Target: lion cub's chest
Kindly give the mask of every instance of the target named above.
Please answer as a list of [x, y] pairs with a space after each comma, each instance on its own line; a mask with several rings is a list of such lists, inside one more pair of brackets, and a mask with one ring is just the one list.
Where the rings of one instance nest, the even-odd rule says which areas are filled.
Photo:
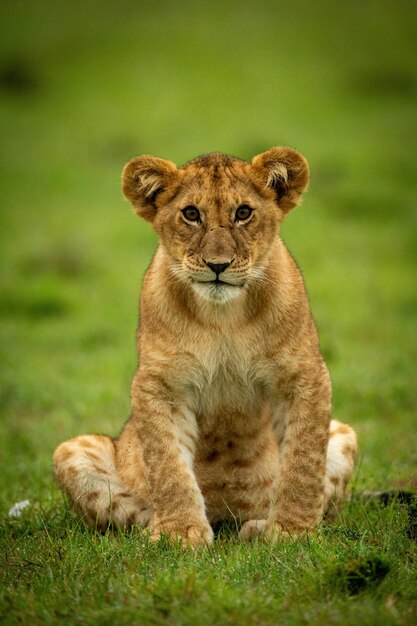
[[189, 382], [194, 411], [206, 421], [227, 419], [226, 416], [237, 412], [242, 416], [256, 413], [256, 407], [260, 409], [262, 404], [263, 378], [255, 343], [237, 335], [230, 337], [219, 336], [215, 341], [202, 342], [195, 347], [192, 371]]

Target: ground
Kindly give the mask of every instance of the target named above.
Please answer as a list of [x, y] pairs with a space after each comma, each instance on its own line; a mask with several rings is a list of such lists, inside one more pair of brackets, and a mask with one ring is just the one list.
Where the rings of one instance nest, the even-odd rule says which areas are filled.
[[[103, 2], [3, 2], [0, 47], [1, 212], [0, 385], [1, 450], [0, 499], [0, 616], [3, 624], [212, 624], [265, 625], [288, 624], [411, 624], [416, 618], [416, 504], [393, 500], [386, 506], [361, 500], [363, 490], [415, 489], [417, 476], [415, 289], [417, 259], [415, 137], [417, 92], [414, 27], [416, 12], [411, 2], [312, 3], [252, 2], [171, 3]], [[119, 189], [122, 165], [136, 154], [149, 153], [180, 163], [205, 151], [220, 150], [247, 158], [275, 144], [291, 145], [307, 157], [313, 174], [309, 193], [283, 226], [283, 237], [303, 270], [334, 388], [334, 416], [357, 428], [361, 452], [353, 483], [354, 496], [335, 525], [304, 541], [273, 546], [239, 543], [233, 527], [221, 528], [212, 548], [191, 553], [174, 546], [150, 544], [139, 530], [101, 535], [86, 530], [73, 515], [51, 479], [51, 455], [58, 442], [85, 431], [116, 434], [129, 413], [129, 386], [136, 365], [135, 342], [138, 290], [156, 242], [151, 229], [132, 214]], [[19, 519], [6, 516], [13, 503], [27, 499], [32, 503]]]

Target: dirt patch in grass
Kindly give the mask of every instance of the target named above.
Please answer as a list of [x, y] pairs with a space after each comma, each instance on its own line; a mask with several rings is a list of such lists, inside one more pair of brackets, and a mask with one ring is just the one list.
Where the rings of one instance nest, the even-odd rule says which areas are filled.
[[327, 575], [328, 584], [340, 592], [346, 593], [351, 596], [356, 595], [366, 590], [377, 587], [384, 579], [389, 572], [391, 568], [389, 561], [378, 556], [372, 555], [368, 557], [352, 559], [344, 563], [341, 563], [329, 568]]

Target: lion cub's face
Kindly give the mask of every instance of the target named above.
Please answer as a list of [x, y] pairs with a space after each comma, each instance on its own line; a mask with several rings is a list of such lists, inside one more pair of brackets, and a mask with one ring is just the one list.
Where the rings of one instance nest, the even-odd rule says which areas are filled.
[[286, 212], [296, 205], [308, 181], [308, 167], [303, 157], [289, 148], [273, 148], [254, 158], [251, 164], [241, 160], [218, 153], [200, 157], [179, 168], [169, 161], [146, 156], [134, 159], [127, 164], [123, 173], [123, 191], [141, 216], [151, 221], [172, 262], [172, 276], [187, 282], [202, 298], [219, 302], [225, 302], [241, 294], [250, 281], [261, 279], [268, 251]]

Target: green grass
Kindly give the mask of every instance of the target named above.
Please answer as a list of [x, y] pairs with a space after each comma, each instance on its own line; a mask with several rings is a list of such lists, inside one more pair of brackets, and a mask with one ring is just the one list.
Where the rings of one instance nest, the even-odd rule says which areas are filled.
[[[416, 487], [417, 464], [415, 319], [417, 310], [416, 114], [415, 7], [408, 0], [352, 3], [259, 1], [165, 2], [29, 2], [5, 0], [1, 6], [0, 69], [1, 192], [0, 233], [0, 417], [1, 421], [0, 526], [0, 618], [4, 624], [235, 624], [239, 625], [314, 624], [410, 624], [417, 619], [416, 508], [395, 501], [384, 507], [354, 499], [334, 526], [323, 528], [320, 539], [274, 546], [239, 544], [234, 529], [222, 529], [210, 550], [190, 552], [168, 545], [151, 545], [139, 531], [99, 535], [86, 530], [69, 511], [51, 476], [51, 455], [58, 442], [81, 432], [117, 433], [129, 413], [129, 386], [136, 364], [135, 341], [138, 289], [156, 243], [151, 229], [132, 215], [119, 190], [122, 165], [135, 154], [148, 153], [182, 162], [202, 152], [220, 150], [247, 158], [275, 144], [288, 144], [300, 150], [309, 160], [312, 176], [309, 194], [283, 227], [283, 236], [303, 270], [334, 387], [334, 415], [357, 428], [361, 449], [354, 490]], [[12, 503], [29, 498], [31, 506], [18, 520], [6, 517]]]
[[4, 624], [52, 624], [60, 622], [79, 624], [237, 624], [302, 624], [306, 623], [381, 624], [411, 623], [413, 616], [411, 601], [415, 592], [415, 572], [412, 567], [416, 552], [407, 536], [409, 527], [406, 511], [395, 504], [386, 509], [354, 504], [336, 526], [323, 529], [322, 537], [270, 547], [261, 543], [247, 544], [239, 542], [231, 529], [220, 531], [213, 547], [192, 552], [165, 544], [152, 544], [138, 529], [128, 533], [95, 534], [78, 524], [62, 505], [44, 510], [40, 508], [17, 521], [8, 521], [1, 530], [6, 544], [5, 558], [8, 570], [4, 585]]

